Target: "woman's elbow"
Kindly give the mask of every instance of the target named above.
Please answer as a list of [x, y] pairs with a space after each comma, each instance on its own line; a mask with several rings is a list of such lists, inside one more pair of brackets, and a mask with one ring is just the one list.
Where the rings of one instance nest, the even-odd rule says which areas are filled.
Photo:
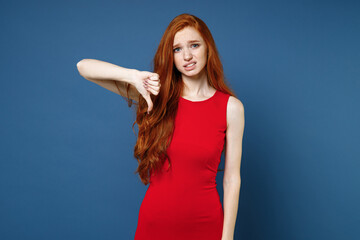
[[81, 76], [84, 76], [84, 66], [87, 60], [88, 59], [83, 59], [76, 63], [77, 69], [78, 71]]

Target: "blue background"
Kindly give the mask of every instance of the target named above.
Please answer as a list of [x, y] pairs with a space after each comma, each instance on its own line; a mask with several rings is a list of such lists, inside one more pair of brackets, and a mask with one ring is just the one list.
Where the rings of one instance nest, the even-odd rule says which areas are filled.
[[[174, 17], [182, 13], [191, 13], [205, 21], [212, 33], [220, 53], [228, 83], [245, 106], [245, 127], [241, 170], [242, 184], [234, 239], [261, 240], [359, 239], [360, 229], [359, 123], [360, 59], [360, 1], [159, 1], [2, 1], [0, 11], [1, 26], [0, 89], [1, 118], [0, 181], [0, 239], [50, 239], [55, 240], [90, 239], [133, 239], [136, 227], [139, 208], [147, 188], [134, 173], [138, 164], [132, 153], [136, 138], [131, 128], [136, 114], [120, 96], [82, 78], [78, 73], [76, 63], [85, 57], [111, 62], [124, 67], [148, 70], [163, 32]], [[219, 195], [223, 199], [222, 181], [223, 171], [217, 177]]]

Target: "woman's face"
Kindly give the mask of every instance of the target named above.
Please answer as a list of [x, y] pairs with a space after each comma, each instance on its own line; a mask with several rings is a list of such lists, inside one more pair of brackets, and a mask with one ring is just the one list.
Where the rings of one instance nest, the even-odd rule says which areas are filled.
[[[174, 59], [174, 63], [179, 72], [186, 76], [191, 77], [198, 77], [202, 72], [207, 62], [207, 48], [206, 44], [198, 31], [193, 27], [185, 27], [185, 28], [177, 32], [174, 37], [173, 48]], [[191, 66], [192, 62], [195, 64]]]

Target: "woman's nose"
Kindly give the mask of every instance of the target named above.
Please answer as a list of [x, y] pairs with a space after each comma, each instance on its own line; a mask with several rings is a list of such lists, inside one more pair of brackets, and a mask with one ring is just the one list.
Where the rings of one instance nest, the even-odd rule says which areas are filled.
[[184, 53], [184, 60], [188, 60], [192, 58], [192, 55], [190, 50], [185, 50]]

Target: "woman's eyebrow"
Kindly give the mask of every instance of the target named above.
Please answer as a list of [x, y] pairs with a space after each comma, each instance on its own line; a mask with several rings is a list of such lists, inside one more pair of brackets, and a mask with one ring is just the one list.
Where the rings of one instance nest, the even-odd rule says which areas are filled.
[[[189, 40], [188, 43], [199, 42], [201, 41], [198, 40]], [[180, 45], [179, 43], [177, 44], [176, 44], [173, 46], [174, 48]]]

